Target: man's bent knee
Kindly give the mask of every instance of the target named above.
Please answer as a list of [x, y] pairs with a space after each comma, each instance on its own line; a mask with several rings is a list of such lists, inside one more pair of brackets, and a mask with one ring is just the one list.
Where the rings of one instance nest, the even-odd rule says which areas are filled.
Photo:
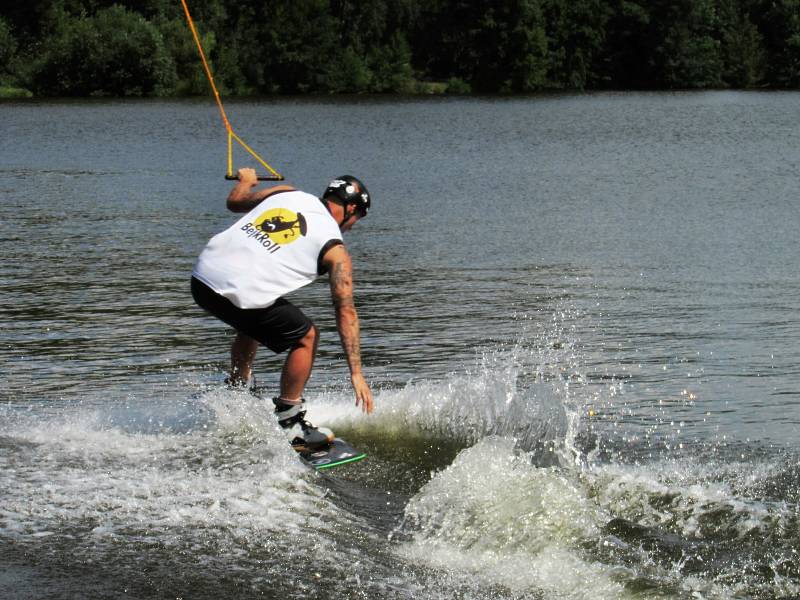
[[294, 347], [305, 346], [310, 348], [314, 348], [319, 337], [319, 331], [316, 325], [312, 324], [311, 326], [304, 336], [298, 340]]

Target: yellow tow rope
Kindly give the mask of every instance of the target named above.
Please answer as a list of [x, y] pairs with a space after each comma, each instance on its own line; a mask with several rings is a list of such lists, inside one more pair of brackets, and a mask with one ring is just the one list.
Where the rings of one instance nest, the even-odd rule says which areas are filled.
[[259, 176], [258, 180], [266, 180], [279, 181], [285, 178], [280, 174], [264, 160], [247, 144], [233, 131], [225, 111], [210, 68], [205, 56], [200, 39], [189, 11], [187, 4], [185, 0], [180, 0], [186, 16], [187, 22], [192, 33], [204, 68], [211, 87], [228, 135], [227, 142], [227, 168], [226, 179], [239, 179], [233, 172], [232, 143], [234, 139], [251, 155], [264, 167], [269, 171], [270, 176]]

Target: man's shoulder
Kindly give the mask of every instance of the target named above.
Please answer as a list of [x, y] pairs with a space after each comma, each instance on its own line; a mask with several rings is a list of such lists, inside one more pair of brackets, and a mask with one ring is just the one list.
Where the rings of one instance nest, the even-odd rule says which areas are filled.
[[269, 200], [272, 200], [277, 203], [284, 202], [289, 202], [297, 204], [306, 204], [311, 208], [315, 208], [319, 205], [324, 207], [319, 198], [307, 192], [296, 189], [288, 189], [277, 192], [269, 197]]

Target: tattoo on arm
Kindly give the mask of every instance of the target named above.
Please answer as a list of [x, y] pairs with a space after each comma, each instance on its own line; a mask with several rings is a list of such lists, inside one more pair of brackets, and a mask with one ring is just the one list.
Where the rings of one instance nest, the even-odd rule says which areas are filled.
[[330, 282], [332, 298], [336, 312], [336, 318], [343, 349], [346, 355], [351, 372], [356, 372], [361, 370], [359, 321], [357, 316], [353, 294], [352, 269], [349, 259], [334, 264], [330, 272]]
[[334, 306], [338, 308], [344, 306], [354, 305], [354, 301], [352, 291], [352, 271], [350, 265], [343, 261], [336, 263], [330, 273], [331, 290]]

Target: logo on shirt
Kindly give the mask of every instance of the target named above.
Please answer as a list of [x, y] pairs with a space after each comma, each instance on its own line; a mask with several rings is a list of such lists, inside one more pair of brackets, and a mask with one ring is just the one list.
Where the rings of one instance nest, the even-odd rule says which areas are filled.
[[307, 225], [305, 217], [301, 213], [297, 213], [285, 208], [274, 208], [266, 211], [257, 217], [254, 222], [245, 224], [241, 229], [247, 233], [248, 237], [260, 243], [271, 252], [275, 252], [282, 246], [293, 242], [307, 233]]

